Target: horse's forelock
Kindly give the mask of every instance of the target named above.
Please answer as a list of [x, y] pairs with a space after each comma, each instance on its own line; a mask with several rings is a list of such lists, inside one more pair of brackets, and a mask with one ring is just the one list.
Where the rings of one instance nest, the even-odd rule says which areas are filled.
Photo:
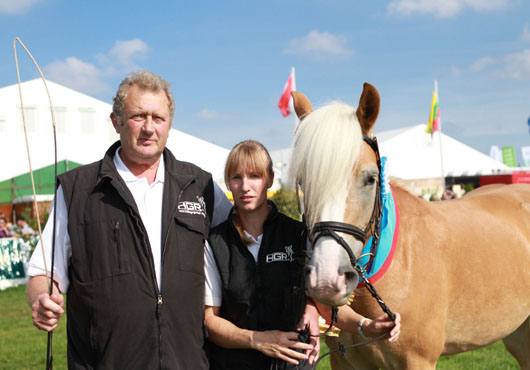
[[312, 113], [304, 119], [299, 128], [294, 139], [290, 170], [291, 181], [299, 181], [302, 185], [306, 199], [306, 219], [310, 228], [318, 219], [326, 202], [334, 198], [343, 188], [347, 182], [359, 153], [362, 137], [360, 126], [355, 114], [355, 109], [347, 104], [336, 102], [332, 102]]

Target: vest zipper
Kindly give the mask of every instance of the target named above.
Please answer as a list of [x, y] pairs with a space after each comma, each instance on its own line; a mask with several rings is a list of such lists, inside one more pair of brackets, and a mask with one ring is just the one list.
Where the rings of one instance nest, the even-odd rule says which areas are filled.
[[[154, 276], [155, 282], [157, 289], [157, 318], [159, 338], [159, 346], [158, 344], [159, 352], [159, 366], [161, 370], [163, 363], [162, 358], [162, 342], [161, 317], [161, 313], [163, 301], [163, 297], [159, 288], [156, 280], [156, 276]], [[163, 244], [161, 246], [162, 250], [161, 265], [161, 273], [163, 277], [163, 274], [165, 257], [166, 245], [168, 240], [169, 234], [171, 227], [171, 222], [174, 218], [177, 212], [178, 208], [178, 204], [184, 191], [196, 178], [192, 178], [192, 179], [188, 181], [179, 193], [176, 207], [175, 208], [170, 219], [170, 224], [167, 229]], [[151, 261], [153, 259], [151, 253]]]
[[162, 335], [160, 326], [162, 310], [163, 298], [161, 294], [158, 294], [157, 299], [157, 305], [156, 312], [158, 324], [158, 328], [159, 346], [159, 368], [162, 369]]

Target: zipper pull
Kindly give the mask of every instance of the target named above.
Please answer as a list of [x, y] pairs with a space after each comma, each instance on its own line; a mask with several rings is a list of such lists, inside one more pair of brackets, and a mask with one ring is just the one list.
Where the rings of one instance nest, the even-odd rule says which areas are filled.
[[119, 240], [119, 227], [120, 229], [119, 221], [116, 221], [116, 223], [114, 227], [114, 240], [117, 241]]
[[158, 305], [162, 305], [163, 301], [163, 299], [162, 295], [159, 294], [157, 298], [157, 303]]

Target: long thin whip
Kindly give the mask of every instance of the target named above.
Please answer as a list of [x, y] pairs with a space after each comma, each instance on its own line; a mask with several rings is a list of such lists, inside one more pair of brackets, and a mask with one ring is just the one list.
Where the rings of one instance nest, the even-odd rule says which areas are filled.
[[[57, 150], [56, 125], [54, 109], [46, 81], [42, 72], [37, 62], [23, 42], [17, 37], [15, 37], [13, 44], [18, 83], [21, 110], [29, 167], [32, 186], [33, 198], [33, 205], [36, 216], [40, 242], [50, 297], [53, 293], [53, 283], [55, 248], [55, 241], [56, 219], [57, 214], [56, 210], [57, 180]], [[38, 71], [43, 82], [49, 100], [53, 130], [54, 146], [54, 152], [55, 156], [54, 163], [54, 188], [53, 207], [54, 211], [53, 224], [52, 247], [51, 264], [51, 269], [48, 270], [44, 245], [42, 237], [42, 233], [34, 179], [31, 160], [24, 109], [21, 83], [19, 67], [16, 46], [17, 41], [22, 46], [33, 62]], [[48, 332], [46, 366], [46, 370], [51, 370], [53, 365], [52, 346], [52, 331]]]

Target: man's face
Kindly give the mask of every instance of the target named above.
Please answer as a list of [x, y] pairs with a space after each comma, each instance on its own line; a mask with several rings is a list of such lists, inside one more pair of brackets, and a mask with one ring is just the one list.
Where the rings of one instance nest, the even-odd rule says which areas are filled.
[[144, 164], [153, 164], [159, 159], [165, 147], [171, 125], [171, 119], [168, 99], [164, 91], [160, 91], [155, 93], [147, 90], [143, 90], [134, 85], [129, 89], [124, 105], [120, 123], [112, 113], [111, 118], [117, 133], [119, 133], [122, 147], [120, 154], [125, 163]]

